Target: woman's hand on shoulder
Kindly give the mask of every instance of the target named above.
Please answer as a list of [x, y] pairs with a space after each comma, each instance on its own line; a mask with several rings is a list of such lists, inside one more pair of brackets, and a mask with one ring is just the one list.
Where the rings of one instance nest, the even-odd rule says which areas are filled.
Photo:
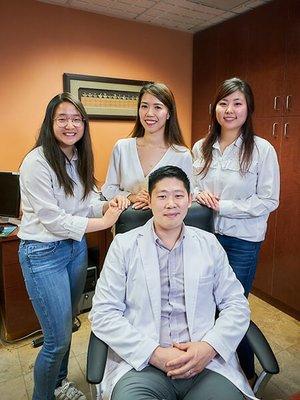
[[140, 209], [145, 210], [149, 209], [150, 207], [148, 202], [137, 202], [133, 204], [132, 207], [132, 208], [136, 210]]
[[195, 199], [199, 204], [204, 205], [214, 210], [215, 211], [219, 211], [219, 198], [208, 191], [202, 191], [195, 195]]

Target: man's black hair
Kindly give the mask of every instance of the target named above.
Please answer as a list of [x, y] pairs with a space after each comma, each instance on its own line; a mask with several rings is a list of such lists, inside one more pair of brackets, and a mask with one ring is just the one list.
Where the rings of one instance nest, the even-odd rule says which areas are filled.
[[148, 189], [150, 196], [156, 184], [160, 181], [165, 178], [175, 178], [181, 181], [184, 185], [185, 189], [186, 189], [188, 194], [190, 194], [190, 183], [189, 179], [186, 174], [181, 168], [174, 166], [165, 166], [156, 170], [150, 174], [148, 184]]

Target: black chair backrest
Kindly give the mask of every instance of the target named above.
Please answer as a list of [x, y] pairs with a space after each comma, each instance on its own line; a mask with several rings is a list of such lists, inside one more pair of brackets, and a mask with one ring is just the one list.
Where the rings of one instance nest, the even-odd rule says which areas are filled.
[[[115, 228], [115, 233], [123, 233], [140, 226], [144, 225], [152, 216], [152, 210], [135, 210], [130, 207], [122, 213], [116, 223]], [[205, 206], [202, 206], [197, 203], [192, 203], [184, 220], [185, 224], [191, 226], [205, 230], [209, 232], [213, 232], [213, 211]]]

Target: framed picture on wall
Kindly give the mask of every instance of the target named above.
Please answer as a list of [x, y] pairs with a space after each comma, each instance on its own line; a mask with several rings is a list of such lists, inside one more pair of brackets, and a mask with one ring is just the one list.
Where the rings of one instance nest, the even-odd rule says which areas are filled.
[[69, 92], [81, 101], [88, 115], [92, 119], [109, 119], [130, 120], [136, 118], [138, 97], [140, 89], [147, 81], [132, 80], [84, 75], [77, 74], [63, 73], [63, 90]]

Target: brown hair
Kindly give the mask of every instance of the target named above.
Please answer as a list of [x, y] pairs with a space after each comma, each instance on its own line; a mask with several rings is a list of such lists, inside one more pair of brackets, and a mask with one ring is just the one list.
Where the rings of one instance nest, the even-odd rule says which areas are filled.
[[[145, 93], [149, 93], [158, 99], [167, 107], [170, 117], [166, 122], [165, 131], [164, 133], [166, 142], [171, 146], [174, 145], [179, 145], [187, 147], [184, 140], [179, 124], [178, 120], [176, 107], [175, 100], [174, 96], [170, 89], [163, 83], [146, 83], [142, 88], [139, 94], [137, 110], [139, 114], [139, 110], [142, 98]], [[131, 133], [131, 137], [143, 137], [145, 132], [140, 120], [138, 115], [134, 127]]]
[[44, 154], [48, 162], [53, 169], [57, 176], [59, 183], [64, 189], [66, 195], [73, 196], [73, 192], [74, 182], [66, 172], [65, 163], [68, 162], [67, 158], [61, 149], [54, 135], [53, 126], [53, 119], [55, 111], [59, 104], [66, 102], [72, 103], [82, 116], [84, 123], [84, 133], [82, 137], [75, 145], [78, 155], [78, 164], [77, 168], [80, 179], [84, 189], [84, 194], [83, 198], [87, 197], [89, 193], [93, 190], [96, 184], [96, 180], [94, 176], [94, 161], [89, 126], [88, 117], [82, 104], [76, 99], [72, 97], [70, 93], [65, 92], [55, 96], [49, 103], [46, 109], [45, 116], [37, 139], [34, 148], [42, 146]]
[[240, 163], [240, 171], [243, 175], [247, 171], [251, 163], [254, 144], [254, 133], [252, 119], [252, 115], [254, 111], [254, 97], [250, 85], [246, 82], [238, 78], [232, 78], [224, 81], [220, 86], [217, 92], [215, 100], [212, 107], [211, 118], [211, 127], [208, 135], [206, 136], [202, 145], [202, 152], [204, 160], [204, 165], [200, 173], [205, 176], [207, 173], [212, 161], [212, 153], [213, 145], [219, 137], [221, 133], [221, 127], [216, 118], [216, 106], [220, 100], [238, 90], [244, 94], [247, 105], [247, 118], [241, 129], [242, 144], [239, 157]]

